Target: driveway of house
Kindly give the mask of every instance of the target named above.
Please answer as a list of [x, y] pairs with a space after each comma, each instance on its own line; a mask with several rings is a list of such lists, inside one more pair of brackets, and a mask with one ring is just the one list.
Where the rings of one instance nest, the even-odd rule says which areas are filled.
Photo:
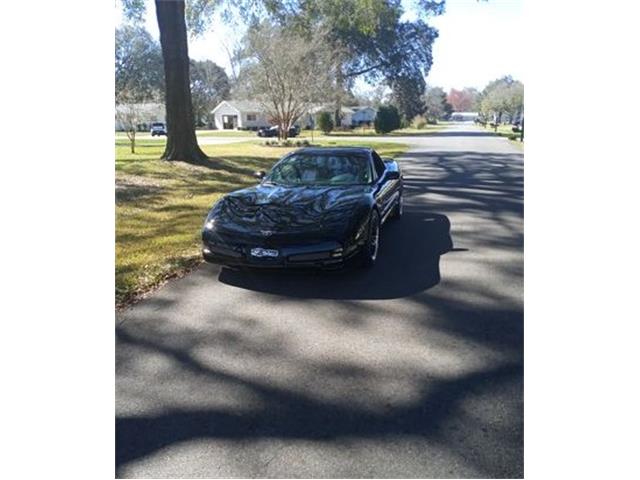
[[523, 152], [507, 140], [470, 126], [456, 126], [430, 136], [389, 139], [411, 144], [411, 150], [400, 158], [406, 181], [406, 216], [383, 227], [378, 264], [369, 271], [351, 270], [335, 273], [239, 273], [204, 264], [186, 278], [172, 282], [116, 317], [116, 464], [118, 477], [523, 477]]

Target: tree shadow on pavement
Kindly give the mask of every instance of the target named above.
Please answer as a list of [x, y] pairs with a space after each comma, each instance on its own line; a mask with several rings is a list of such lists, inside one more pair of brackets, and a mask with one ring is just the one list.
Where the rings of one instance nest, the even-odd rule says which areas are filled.
[[[193, 345], [183, 339], [180, 347], [168, 336], [160, 339], [148, 332], [131, 332], [119, 327], [116, 331], [119, 348], [133, 357], [146, 352], [164, 356], [179, 370], [183, 379], [192, 378], [206, 394], [219, 395], [227, 389], [240, 388], [255, 397], [261, 407], [251, 409], [215, 408], [168, 408], [154, 414], [140, 415], [119, 415], [116, 419], [116, 469], [118, 478], [122, 478], [124, 466], [165, 448], [192, 440], [219, 439], [235, 441], [252, 441], [270, 439], [330, 442], [343, 438], [386, 439], [393, 437], [423, 438], [450, 450], [456, 455], [473, 464], [475, 469], [487, 476], [512, 477], [521, 475], [523, 465], [504, 463], [503, 451], [476, 456], [470, 452], [496, 445], [517, 451], [522, 443], [522, 424], [510, 424], [505, 427], [485, 422], [469, 415], [463, 405], [470, 398], [486, 397], [503, 408], [521, 408], [517, 399], [510, 405], [509, 394], [521, 388], [522, 364], [518, 359], [452, 377], [432, 378], [409, 373], [408, 379], [419, 396], [409, 403], [392, 399], [378, 401], [378, 394], [368, 399], [370, 405], [363, 405], [362, 396], [368, 389], [392, 383], [394, 375], [401, 377], [407, 373], [388, 372], [388, 377], [372, 368], [364, 368], [344, 362], [319, 362], [294, 356], [284, 344], [264, 352], [244, 351], [243, 355], [266, 361], [292, 362], [322, 389], [336, 389], [338, 396], [330, 399], [304, 389], [305, 379], [300, 378], [297, 384], [282, 388], [274, 379], [253, 377], [251, 373], [235, 374], [214, 368], [191, 353], [191, 349], [203, 344], [214, 346], [211, 338], [193, 337]], [[242, 339], [237, 337], [231, 345], [218, 344], [221, 349], [242, 351]], [[132, 368], [125, 360], [119, 367], [120, 372]], [[140, 385], [139, 396], [145, 396], [145, 385]]]

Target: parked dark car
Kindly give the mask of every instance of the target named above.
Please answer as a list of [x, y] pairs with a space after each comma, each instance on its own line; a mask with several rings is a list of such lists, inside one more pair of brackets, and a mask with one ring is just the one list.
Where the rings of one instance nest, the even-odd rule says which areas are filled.
[[355, 147], [315, 148], [299, 149], [283, 157], [268, 174], [258, 171], [256, 175], [263, 180], [259, 185], [227, 194], [216, 203], [207, 216], [202, 233], [204, 259], [208, 262], [231, 266], [268, 267], [276, 268], [300, 267], [337, 268], [351, 261], [368, 267], [375, 263], [378, 253], [380, 227], [388, 219], [401, 217], [403, 212], [403, 181], [399, 165], [392, 159], [382, 159], [373, 149]]
[[150, 132], [152, 137], [158, 135], [158, 136], [163, 135], [167, 135], [165, 124], [161, 122], [155, 122], [151, 124], [151, 128]]
[[[279, 126], [273, 126], [271, 127], [264, 127], [259, 129], [257, 133], [258, 137], [278, 137], [279, 130], [280, 130]], [[294, 126], [289, 129], [288, 137], [294, 137], [298, 136], [300, 131], [298, 126]]]

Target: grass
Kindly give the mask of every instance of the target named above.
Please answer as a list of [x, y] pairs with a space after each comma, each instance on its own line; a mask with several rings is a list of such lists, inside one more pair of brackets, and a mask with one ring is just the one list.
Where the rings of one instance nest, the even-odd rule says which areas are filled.
[[[301, 130], [298, 138], [317, 138], [342, 136], [346, 137], [351, 136], [390, 136], [423, 135], [442, 130], [446, 125], [441, 123], [437, 125], [428, 125], [423, 129], [411, 128], [399, 129], [386, 134], [379, 134], [371, 127], [367, 127], [363, 128], [357, 127], [352, 130], [344, 131], [334, 131], [326, 135], [319, 130]], [[257, 137], [256, 131], [244, 130], [196, 130], [197, 137]], [[154, 139], [149, 132], [137, 132], [136, 136], [136, 140], [149, 140]], [[116, 132], [116, 139], [126, 139], [126, 132]]]
[[[196, 130], [197, 137], [249, 137], [256, 136], [256, 131], [230, 130]], [[156, 137], [152, 137], [149, 131], [136, 133], [136, 139], [147, 140], [156, 139]], [[116, 132], [116, 140], [121, 139], [127, 139], [126, 132]], [[166, 137], [157, 137], [159, 140]]]
[[[194, 166], [181, 162], [166, 162], [159, 159], [164, 147], [164, 140], [144, 139], [137, 141], [136, 153], [132, 154], [127, 140], [116, 135], [115, 150], [116, 184], [116, 306], [122, 307], [161, 284], [169, 278], [181, 275], [200, 263], [200, 230], [206, 214], [216, 200], [227, 192], [255, 184], [253, 173], [257, 170], [268, 170], [273, 163], [284, 154], [296, 148], [266, 147], [255, 141], [221, 145], [203, 145], [203, 149], [211, 158], [210, 166]], [[383, 156], [395, 156], [407, 150], [407, 145], [397, 143], [320, 140], [314, 144], [327, 145], [363, 145], [373, 147]]]
[[243, 137], [256, 136], [257, 131], [243, 130], [196, 130], [196, 135], [199, 137]]
[[[444, 129], [445, 125], [440, 124], [436, 125], [427, 125], [425, 128], [419, 129], [411, 127], [402, 129], [395, 130], [389, 133], [385, 134], [376, 133], [375, 129], [371, 127], [366, 128], [357, 127], [352, 130], [344, 131], [333, 131], [327, 135], [326, 135], [319, 130], [313, 130], [313, 137], [317, 138], [362, 136], [371, 137], [407, 136], [414, 136], [427, 135]], [[302, 130], [299, 137], [308, 138], [312, 137], [311, 130]]]
[[489, 131], [496, 133], [499, 136], [505, 137], [505, 138], [509, 139], [510, 143], [523, 147], [523, 142], [520, 142], [520, 133], [515, 133], [512, 129], [512, 125], [503, 125], [505, 124], [498, 125], [497, 132], [494, 132], [494, 128], [489, 126], [489, 124], [484, 128]]

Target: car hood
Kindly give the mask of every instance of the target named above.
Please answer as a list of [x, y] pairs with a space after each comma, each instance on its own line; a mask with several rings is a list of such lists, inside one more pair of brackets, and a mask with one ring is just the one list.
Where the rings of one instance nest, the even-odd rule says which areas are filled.
[[214, 207], [212, 214], [216, 220], [216, 224], [222, 228], [232, 230], [266, 230], [277, 232], [343, 230], [359, 219], [369, 204], [368, 197], [371, 192], [371, 186], [321, 187], [287, 187], [265, 184], [237, 191], [227, 195]]

